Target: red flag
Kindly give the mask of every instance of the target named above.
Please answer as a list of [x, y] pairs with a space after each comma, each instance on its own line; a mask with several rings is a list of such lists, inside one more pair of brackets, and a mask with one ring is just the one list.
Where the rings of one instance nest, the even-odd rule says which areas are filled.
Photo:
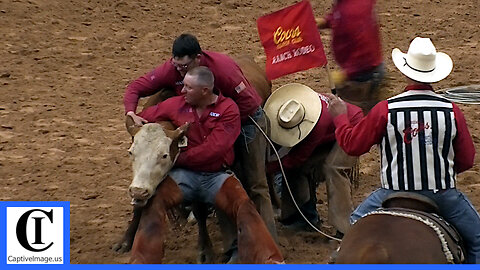
[[291, 73], [325, 65], [327, 61], [323, 46], [316, 24], [311, 5], [309, 1], [301, 1], [301, 2], [267, 15], [258, 18], [257, 24], [259, 35], [267, 57], [266, 62], [266, 69], [267, 77], [271, 80]]

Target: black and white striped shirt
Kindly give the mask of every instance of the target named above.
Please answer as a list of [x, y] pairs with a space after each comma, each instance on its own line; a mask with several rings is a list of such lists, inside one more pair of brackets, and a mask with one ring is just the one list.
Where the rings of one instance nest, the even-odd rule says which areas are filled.
[[381, 186], [387, 189], [408, 191], [417, 190], [441, 190], [455, 187], [454, 152], [452, 142], [457, 132], [452, 102], [430, 91], [411, 90], [388, 99], [388, 119], [386, 132], [380, 145], [381, 157]]

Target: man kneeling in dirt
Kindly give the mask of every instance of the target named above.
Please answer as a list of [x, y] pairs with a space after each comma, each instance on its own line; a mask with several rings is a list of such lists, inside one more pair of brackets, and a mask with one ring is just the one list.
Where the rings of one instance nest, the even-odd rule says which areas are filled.
[[148, 122], [165, 121], [171, 121], [176, 127], [190, 122], [190, 127], [186, 134], [187, 140], [187, 146], [182, 148], [174, 167], [160, 184], [151, 202], [143, 212], [133, 245], [131, 263], [160, 263], [163, 256], [163, 248], [166, 231], [165, 221], [166, 211], [183, 202], [199, 201], [211, 204], [225, 213], [238, 228], [238, 257], [240, 263], [283, 263], [283, 258], [276, 244], [252, 202], [234, 174], [225, 169], [234, 162], [233, 146], [240, 132], [240, 116], [238, 107], [232, 100], [214, 92], [214, 75], [207, 67], [196, 67], [187, 72], [183, 81], [182, 95], [170, 98], [158, 105], [146, 109], [139, 115]]
[[[316, 187], [320, 180], [326, 181], [328, 199], [329, 221], [337, 230], [337, 236], [341, 237], [349, 228], [349, 217], [353, 209], [351, 194], [351, 184], [352, 176], [356, 171], [357, 157], [347, 155], [335, 142], [335, 127], [331, 116], [328, 111], [328, 98], [301, 84], [287, 84], [274, 91], [266, 103], [264, 109], [271, 123], [271, 137], [274, 142], [291, 150], [281, 160], [282, 164], [285, 169], [288, 182], [297, 203], [305, 217], [314, 225], [319, 225], [320, 221], [316, 206]], [[267, 173], [274, 174], [277, 182], [281, 187], [281, 211], [280, 222], [293, 229], [309, 229], [308, 225], [296, 208], [289, 194], [282, 176], [278, 162], [278, 160], [267, 163]], [[363, 116], [361, 109], [348, 103], [348, 114], [350, 121], [357, 123]]]

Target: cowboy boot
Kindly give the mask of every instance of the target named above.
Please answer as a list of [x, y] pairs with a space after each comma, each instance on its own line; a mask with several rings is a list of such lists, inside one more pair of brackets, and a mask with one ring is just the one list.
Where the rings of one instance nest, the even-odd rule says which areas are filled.
[[142, 214], [138, 229], [135, 236], [131, 254], [130, 263], [135, 264], [156, 264], [161, 263], [164, 255], [164, 243], [166, 238], [167, 226], [167, 210], [179, 204], [182, 200], [182, 192], [172, 178], [168, 177], [160, 183], [154, 196], [149, 201]]
[[216, 196], [215, 204], [217, 208], [221, 209], [237, 226], [238, 244], [238, 253], [239, 263], [283, 263], [284, 260], [277, 245], [270, 234], [262, 219], [258, 213], [253, 203], [248, 196], [238, 180], [233, 176], [226, 179]]

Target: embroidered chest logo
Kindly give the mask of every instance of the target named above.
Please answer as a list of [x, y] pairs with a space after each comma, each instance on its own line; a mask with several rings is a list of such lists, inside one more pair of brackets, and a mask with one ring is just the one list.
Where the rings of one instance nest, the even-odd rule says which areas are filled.
[[426, 144], [431, 144], [432, 142], [431, 127], [429, 123], [420, 123], [416, 121], [412, 121], [412, 123], [406, 127], [403, 131], [404, 137], [403, 135], [404, 143], [409, 144], [412, 142], [413, 138], [417, 137], [419, 134], [423, 132], [425, 139], [423, 143]]
[[212, 112], [211, 111], [209, 115], [213, 117], [218, 117], [221, 115], [218, 113]]

